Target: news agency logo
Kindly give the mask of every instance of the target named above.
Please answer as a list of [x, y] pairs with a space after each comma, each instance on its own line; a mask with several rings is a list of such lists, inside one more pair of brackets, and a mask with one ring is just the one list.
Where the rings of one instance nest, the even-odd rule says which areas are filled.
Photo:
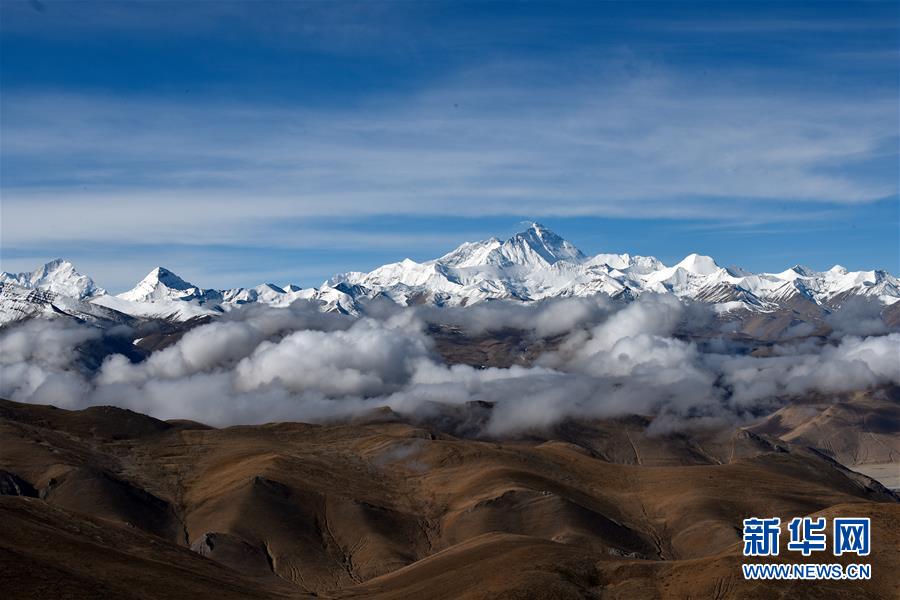
[[867, 557], [870, 553], [870, 518], [835, 518], [834, 523], [834, 556], [840, 556], [845, 553], [851, 553]]
[[750, 518], [743, 521], [744, 556], [778, 556], [781, 518]]
[[[871, 566], [867, 564], [815, 564], [806, 563], [802, 564], [742, 564], [745, 579], [867, 579], [871, 577]], [[780, 552], [781, 519], [777, 517], [769, 518], [754, 518], [743, 519], [743, 556], [748, 557], [778, 557]], [[832, 553], [835, 557], [852, 554], [861, 557], [868, 556], [871, 551], [871, 527], [869, 518], [833, 518]], [[798, 552], [805, 557], [827, 550], [827, 518], [796, 517], [789, 522], [787, 528], [789, 538], [786, 547], [789, 552]]]
[[794, 518], [788, 526], [790, 534], [790, 540], [787, 545], [788, 550], [801, 552], [803, 556], [808, 557], [815, 551], [822, 551], [826, 550], [826, 538], [825, 534], [826, 524], [826, 519], [822, 517], [814, 521], [811, 517]]

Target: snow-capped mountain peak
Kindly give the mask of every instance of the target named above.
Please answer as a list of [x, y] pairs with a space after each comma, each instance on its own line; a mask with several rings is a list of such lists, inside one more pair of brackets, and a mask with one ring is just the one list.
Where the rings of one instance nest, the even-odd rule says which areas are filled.
[[675, 267], [683, 269], [693, 274], [706, 276], [717, 272], [720, 268], [718, 264], [711, 257], [698, 254], [692, 253], [679, 262]]
[[52, 292], [61, 296], [83, 299], [106, 294], [105, 290], [96, 286], [91, 278], [78, 272], [70, 261], [58, 258], [39, 267], [32, 272], [12, 273], [0, 272], [0, 282], [14, 284], [24, 288]]
[[281, 304], [287, 296], [288, 292], [284, 289], [271, 283], [267, 283], [251, 288], [237, 288], [223, 291], [223, 298], [224, 302], [231, 303], [235, 305], [259, 302], [270, 304]]
[[527, 229], [506, 240], [496, 251], [513, 264], [528, 266], [551, 265], [563, 260], [576, 263], [581, 263], [587, 258], [578, 248], [539, 223], [533, 222]]
[[530, 223], [528, 228], [503, 241], [494, 237], [478, 242], [466, 242], [447, 254], [431, 262], [455, 268], [467, 268], [487, 266], [504, 267], [516, 266], [534, 268], [543, 268], [561, 261], [576, 263], [584, 262], [587, 257], [575, 246], [539, 223]]
[[775, 277], [789, 281], [792, 281], [799, 278], [809, 278], [822, 275], [821, 274], [803, 265], [798, 264], [780, 273], [774, 274]]
[[162, 284], [171, 289], [178, 289], [182, 290], [197, 287], [186, 281], [171, 271], [163, 267], [156, 267], [146, 276], [142, 282], [149, 282]]
[[156, 267], [131, 290], [117, 295], [121, 299], [134, 302], [139, 302], [151, 300], [181, 300], [197, 298], [203, 296], [203, 290], [183, 279], [171, 271], [163, 267]]

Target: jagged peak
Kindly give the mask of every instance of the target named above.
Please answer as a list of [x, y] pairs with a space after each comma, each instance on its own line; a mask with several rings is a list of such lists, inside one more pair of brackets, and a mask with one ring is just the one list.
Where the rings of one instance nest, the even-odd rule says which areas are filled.
[[516, 234], [501, 245], [500, 252], [510, 261], [517, 264], [528, 264], [532, 262], [531, 252], [535, 254], [548, 264], [553, 264], [561, 260], [576, 262], [584, 262], [587, 257], [575, 246], [546, 227], [536, 222], [531, 222], [528, 228]]
[[88, 277], [76, 272], [73, 262], [60, 258], [55, 258], [40, 266], [31, 273], [32, 282], [54, 273], [66, 273], [76, 277]]
[[55, 269], [60, 267], [69, 268], [74, 268], [74, 265], [71, 261], [58, 257], [49, 261], [37, 269], [36, 271], [42, 270], [47, 271]]
[[525, 233], [529, 231], [533, 231], [538, 235], [543, 235], [545, 232], [551, 235], [557, 235], [548, 228], [542, 224], [536, 221], [525, 221], [524, 223], [528, 227], [520, 233]]
[[105, 290], [95, 285], [94, 281], [88, 276], [78, 272], [72, 262], [62, 258], [55, 258], [29, 272], [0, 274], [0, 281], [14, 283], [26, 288], [48, 291], [61, 295], [82, 299], [106, 294]]
[[118, 295], [119, 298], [131, 301], [141, 301], [157, 299], [175, 299], [200, 296], [205, 292], [193, 284], [186, 281], [170, 270], [161, 266], [157, 266], [148, 273], [133, 289]]
[[807, 266], [799, 264], [796, 264], [789, 269], [800, 275], [807, 277], [816, 275], [817, 273], [816, 271]]
[[473, 267], [489, 265], [499, 266], [508, 265], [539, 266], [551, 265], [562, 260], [573, 262], [583, 262], [588, 259], [578, 248], [540, 223], [529, 221], [526, 228], [504, 241], [492, 236], [485, 240], [474, 242], [465, 242], [450, 252], [431, 262], [459, 268]]
[[183, 290], [196, 287], [191, 283], [186, 281], [172, 271], [162, 266], [157, 266], [143, 279], [141, 283], [160, 284], [172, 289]]

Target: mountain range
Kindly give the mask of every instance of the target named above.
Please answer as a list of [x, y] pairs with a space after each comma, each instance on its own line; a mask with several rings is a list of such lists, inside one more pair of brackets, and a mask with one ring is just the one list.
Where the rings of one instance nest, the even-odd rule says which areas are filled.
[[71, 262], [58, 258], [29, 273], [0, 273], [0, 324], [43, 314], [66, 313], [89, 319], [164, 318], [177, 321], [218, 314], [245, 304], [260, 303], [272, 306], [286, 306], [301, 298], [320, 304], [322, 311], [361, 314], [361, 300], [384, 296], [401, 305], [465, 306], [498, 299], [528, 302], [551, 298], [582, 297], [603, 294], [628, 301], [644, 293], [673, 294], [680, 298], [711, 304], [717, 312], [747, 311], [764, 313], [803, 304], [829, 311], [850, 297], [863, 297], [889, 306], [900, 300], [900, 279], [883, 270], [850, 271], [838, 265], [822, 273], [798, 264], [779, 273], [752, 273], [736, 267], [722, 267], [711, 257], [692, 253], [671, 267], [656, 258], [626, 254], [602, 254], [587, 256], [571, 243], [538, 223], [534, 223], [505, 241], [494, 238], [478, 242], [467, 242], [441, 257], [421, 263], [408, 259], [381, 266], [370, 272], [348, 272], [335, 275], [316, 288], [266, 283], [253, 288], [207, 289], [188, 282], [163, 267], [155, 268], [131, 290], [114, 296], [77, 271]]
[[[355, 422], [321, 425], [288, 422], [217, 429], [194, 421], [166, 421], [108, 405], [72, 410], [0, 400], [0, 555], [11, 598], [57, 598], [61, 580], [72, 598], [364, 599], [657, 598], [896, 598], [900, 552], [900, 506], [897, 495], [861, 473], [860, 462], [897, 454], [897, 396], [875, 390], [826, 400], [823, 410], [805, 403], [790, 406], [753, 427], [702, 428], [686, 434], [647, 434], [648, 417], [576, 421], [521, 438], [484, 441], [449, 435], [441, 421], [410, 422], [387, 410]], [[871, 579], [849, 581], [757, 581], [741, 578], [741, 518], [756, 515], [871, 518]], [[807, 557], [783, 549], [771, 563], [822, 563], [824, 551]], [[461, 420], [476, 418], [492, 408], [480, 402], [462, 407]], [[829, 563], [859, 562], [854, 554], [831, 557]]]

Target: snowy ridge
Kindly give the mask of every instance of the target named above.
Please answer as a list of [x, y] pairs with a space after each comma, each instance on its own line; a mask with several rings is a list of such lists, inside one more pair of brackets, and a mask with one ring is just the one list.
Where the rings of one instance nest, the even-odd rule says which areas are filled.
[[65, 295], [61, 295], [49, 290], [28, 288], [10, 282], [0, 282], [0, 324], [23, 320], [36, 317], [73, 317], [82, 321], [91, 322], [124, 323], [130, 319], [129, 315], [108, 308], [96, 303]]
[[57, 258], [31, 272], [16, 273], [0, 272], [0, 283], [13, 284], [28, 289], [52, 292], [59, 295], [82, 299], [98, 296], [105, 295], [107, 291], [96, 286], [91, 278], [76, 271], [74, 266], [71, 262]]
[[779, 273], [750, 273], [741, 269], [720, 267], [712, 257], [692, 253], [676, 264], [668, 267], [656, 258], [624, 254], [584, 255], [578, 248], [540, 224], [534, 223], [504, 242], [496, 238], [465, 243], [437, 259], [421, 263], [408, 259], [382, 266], [368, 273], [349, 272], [336, 275], [317, 288], [303, 289], [295, 285], [279, 286], [269, 283], [252, 288], [203, 289], [162, 267], [155, 268], [130, 291], [114, 296], [97, 287], [90, 278], [77, 272], [71, 263], [58, 258], [30, 273], [0, 273], [0, 324], [50, 312], [67, 303], [78, 313], [91, 313], [83, 307], [92, 305], [111, 314], [178, 320], [221, 314], [242, 305], [258, 303], [282, 308], [299, 299], [318, 303], [321, 311], [360, 314], [362, 310], [359, 300], [381, 296], [403, 305], [426, 304], [445, 306], [465, 306], [488, 300], [505, 299], [527, 302], [550, 298], [603, 294], [628, 300], [650, 291], [714, 305], [718, 313], [737, 310], [768, 311], [799, 301], [829, 308], [852, 296], [867, 297], [887, 305], [900, 301], [900, 280], [883, 270], [851, 272], [839, 265], [821, 273], [798, 264]]
[[420, 263], [408, 259], [381, 267], [369, 273], [350, 272], [334, 276], [326, 285], [348, 284], [365, 291], [364, 296], [384, 295], [399, 303], [427, 302], [440, 305], [466, 305], [489, 299], [539, 300], [546, 298], [603, 294], [633, 298], [645, 292], [672, 294], [682, 298], [722, 305], [730, 309], [765, 310], [783, 302], [799, 298], [826, 306], [847, 295], [867, 296], [889, 305], [900, 299], [900, 280], [883, 271], [850, 272], [838, 266], [823, 273], [799, 265], [778, 274], [752, 274], [741, 269], [720, 267], [710, 256], [691, 254], [670, 268], [656, 258], [622, 254], [603, 254], [587, 257], [571, 244], [539, 224], [533, 223], [528, 229], [503, 242], [494, 238], [479, 242], [468, 242], [436, 260]]
[[358, 314], [359, 310], [354, 300], [347, 294], [329, 287], [317, 289], [303, 289], [295, 285], [282, 287], [269, 283], [250, 288], [237, 288], [222, 290], [204, 289], [184, 280], [167, 269], [158, 266], [132, 289], [116, 296], [106, 295], [94, 298], [92, 302], [132, 316], [159, 318], [182, 321], [198, 317], [216, 315], [246, 304], [260, 303], [275, 307], [285, 307], [299, 299], [316, 302], [324, 312], [339, 312], [347, 314]]

